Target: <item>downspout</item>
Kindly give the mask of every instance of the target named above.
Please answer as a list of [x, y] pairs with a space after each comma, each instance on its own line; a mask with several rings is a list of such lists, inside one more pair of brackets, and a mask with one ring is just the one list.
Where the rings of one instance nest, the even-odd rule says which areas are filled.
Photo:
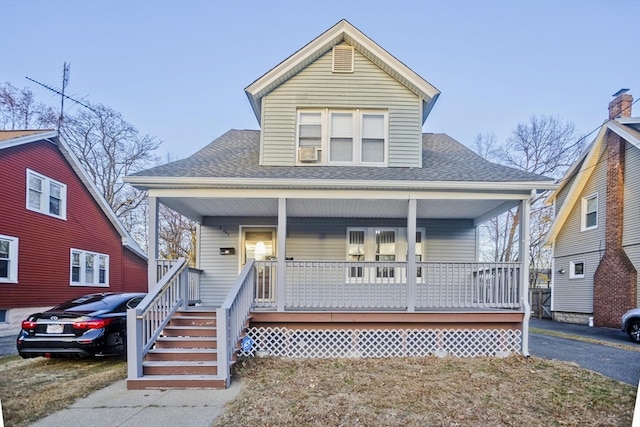
[[530, 357], [529, 348], [529, 322], [531, 314], [531, 309], [529, 301], [529, 272], [528, 251], [530, 240], [529, 232], [530, 210], [531, 200], [536, 196], [536, 190], [533, 188], [529, 199], [522, 200], [522, 211], [520, 227], [520, 257], [522, 265], [521, 270], [521, 298], [524, 311], [522, 330], [522, 354], [526, 357]]

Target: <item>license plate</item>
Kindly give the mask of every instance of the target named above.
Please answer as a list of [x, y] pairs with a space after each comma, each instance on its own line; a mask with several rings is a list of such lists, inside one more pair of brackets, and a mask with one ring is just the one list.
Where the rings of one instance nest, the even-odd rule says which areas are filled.
[[59, 334], [63, 333], [64, 328], [64, 324], [48, 324], [47, 327], [46, 332], [49, 334]]

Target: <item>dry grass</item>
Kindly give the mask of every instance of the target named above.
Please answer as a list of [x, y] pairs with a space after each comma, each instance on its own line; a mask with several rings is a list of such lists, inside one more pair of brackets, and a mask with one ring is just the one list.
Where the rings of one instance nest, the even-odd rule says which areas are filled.
[[126, 378], [126, 362], [118, 359], [84, 359], [80, 360], [35, 358], [31, 359], [22, 359], [18, 356], [0, 358], [0, 396], [6, 425], [19, 427], [28, 425], [45, 416], [65, 408], [77, 400], [118, 380]]
[[444, 358], [402, 359], [294, 360], [260, 359], [241, 362], [238, 375], [244, 383], [243, 391], [230, 405], [216, 426], [514, 426], [627, 426], [631, 424], [635, 398], [635, 388], [570, 364], [518, 356], [505, 359], [462, 359]]

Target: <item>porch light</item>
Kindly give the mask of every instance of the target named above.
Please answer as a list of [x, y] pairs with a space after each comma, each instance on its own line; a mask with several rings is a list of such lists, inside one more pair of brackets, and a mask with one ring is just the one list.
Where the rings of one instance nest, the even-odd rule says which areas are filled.
[[265, 259], [267, 253], [265, 244], [263, 241], [259, 241], [256, 243], [254, 255], [256, 260], [260, 261]]
[[558, 273], [561, 274], [565, 274], [566, 272], [567, 271], [563, 268], [562, 268], [558, 270]]

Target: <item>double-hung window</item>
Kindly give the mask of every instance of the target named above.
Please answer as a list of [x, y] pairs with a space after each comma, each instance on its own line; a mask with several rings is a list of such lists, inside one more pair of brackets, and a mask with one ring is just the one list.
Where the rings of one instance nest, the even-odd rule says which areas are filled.
[[582, 220], [581, 227], [582, 231], [590, 230], [597, 228], [598, 224], [598, 196], [599, 195], [595, 194], [590, 196], [582, 198]]
[[18, 267], [18, 244], [19, 240], [18, 238], [4, 235], [0, 235], [0, 283], [17, 283]]
[[27, 201], [27, 209], [55, 217], [62, 219], [66, 219], [66, 209], [67, 189], [66, 185], [29, 169], [27, 169], [27, 193], [26, 197]]
[[108, 255], [75, 249], [71, 249], [70, 276], [71, 285], [82, 286], [109, 286], [108, 270], [109, 266], [109, 257]]
[[385, 166], [387, 162], [388, 141], [387, 130], [388, 113], [384, 110], [338, 109], [328, 109], [305, 110], [298, 110], [297, 140], [298, 164], [358, 165], [363, 166]]

